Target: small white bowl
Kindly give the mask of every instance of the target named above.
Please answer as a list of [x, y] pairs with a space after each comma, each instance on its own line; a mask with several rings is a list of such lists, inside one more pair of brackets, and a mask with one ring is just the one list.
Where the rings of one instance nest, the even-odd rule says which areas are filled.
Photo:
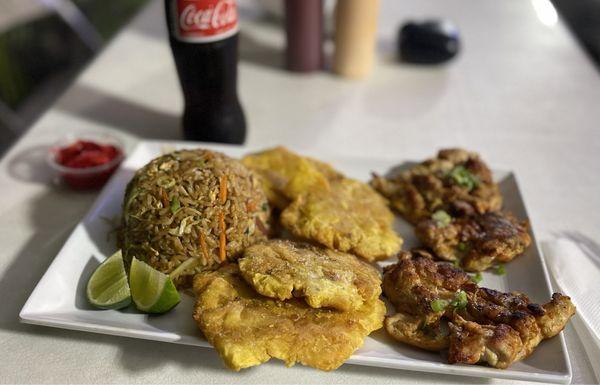
[[[101, 188], [120, 164], [124, 158], [124, 147], [122, 141], [114, 136], [106, 133], [83, 133], [81, 134], [70, 134], [63, 137], [53, 144], [50, 148], [46, 157], [47, 164], [55, 171], [59, 178], [60, 182], [75, 190], [91, 190]], [[112, 145], [119, 151], [118, 155], [107, 163], [96, 166], [80, 168], [75, 168], [62, 165], [57, 160], [58, 153], [63, 149], [73, 144], [78, 141], [89, 141], [101, 145]]]

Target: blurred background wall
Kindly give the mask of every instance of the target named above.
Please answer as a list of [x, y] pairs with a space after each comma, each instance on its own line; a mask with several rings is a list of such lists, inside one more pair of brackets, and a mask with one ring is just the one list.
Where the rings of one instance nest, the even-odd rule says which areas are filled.
[[[50, 106], [81, 70], [148, 0], [0, 0], [0, 155]], [[553, 0], [555, 6], [591, 59], [600, 69], [600, 0]], [[401, 20], [405, 15], [398, 15]]]

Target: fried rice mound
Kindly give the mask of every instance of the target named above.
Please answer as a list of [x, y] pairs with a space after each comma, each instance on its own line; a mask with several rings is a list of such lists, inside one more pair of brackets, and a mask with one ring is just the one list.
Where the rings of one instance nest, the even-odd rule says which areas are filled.
[[158, 157], [136, 172], [127, 187], [123, 204], [122, 226], [119, 238], [126, 262], [133, 257], [142, 260], [161, 272], [170, 274], [178, 288], [190, 287], [192, 277], [196, 273], [238, 258], [246, 247], [266, 238], [269, 228], [269, 208], [266, 197], [256, 176], [241, 163], [221, 153], [205, 150], [180, 150]]

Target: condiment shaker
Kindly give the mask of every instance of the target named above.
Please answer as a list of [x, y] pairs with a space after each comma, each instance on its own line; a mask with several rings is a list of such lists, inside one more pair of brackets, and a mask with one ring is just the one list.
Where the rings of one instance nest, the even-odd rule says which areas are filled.
[[335, 49], [333, 67], [334, 72], [340, 75], [351, 78], [362, 78], [370, 73], [374, 62], [377, 22], [379, 7], [379, 0], [338, 0], [335, 12]]
[[323, 7], [322, 0], [285, 0], [286, 35], [287, 39], [286, 54], [286, 68], [292, 71], [305, 72], [317, 70], [321, 69], [323, 64]]

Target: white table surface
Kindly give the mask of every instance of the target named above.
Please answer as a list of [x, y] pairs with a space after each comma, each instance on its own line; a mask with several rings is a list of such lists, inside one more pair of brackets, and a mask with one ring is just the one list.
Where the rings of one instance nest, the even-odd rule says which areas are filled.
[[[518, 173], [538, 236], [546, 240], [565, 230], [598, 239], [600, 230], [600, 77], [562, 23], [543, 25], [529, 0], [403, 0], [382, 0], [379, 35], [379, 61], [371, 77], [363, 81], [347, 81], [326, 73], [295, 75], [281, 70], [283, 38], [280, 27], [256, 20], [257, 13], [247, 1], [240, 1], [243, 15], [240, 72], [240, 93], [249, 124], [248, 144], [255, 146], [291, 145], [300, 150], [344, 156], [419, 159], [433, 154], [440, 146], [464, 146], [481, 152], [495, 168], [513, 169]], [[51, 175], [43, 166], [44, 147], [63, 133], [90, 130], [110, 131], [123, 137], [130, 149], [139, 138], [179, 139], [178, 123], [182, 100], [166, 38], [162, 1], [155, 0], [99, 56], [64, 95], [0, 161], [0, 292], [2, 296], [0, 310], [0, 382], [17, 383], [67, 382], [238, 383], [470, 383], [484, 380], [346, 365], [331, 374], [299, 366], [287, 369], [277, 361], [236, 374], [224, 369], [214, 350], [85, 333], [18, 324], [19, 310], [76, 223], [94, 201], [96, 193], [75, 193], [50, 186]], [[427, 67], [400, 65], [391, 61], [397, 25], [406, 18], [442, 15], [454, 21], [461, 30], [465, 45], [459, 58], [447, 66]], [[574, 329], [569, 325], [565, 331], [576, 383], [596, 383], [591, 364]]]

